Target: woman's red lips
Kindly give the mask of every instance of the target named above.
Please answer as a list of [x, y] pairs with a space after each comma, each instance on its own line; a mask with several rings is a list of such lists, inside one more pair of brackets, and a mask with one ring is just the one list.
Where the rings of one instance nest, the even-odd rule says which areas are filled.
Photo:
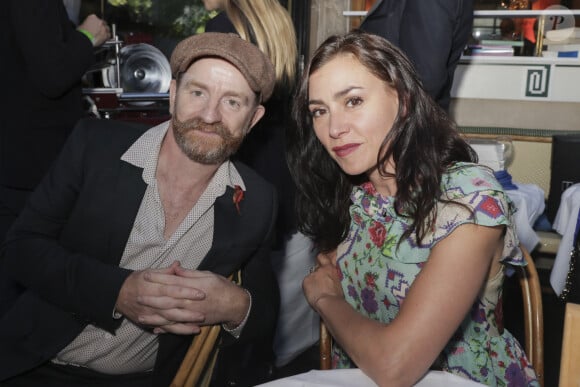
[[351, 153], [358, 148], [360, 144], [359, 144], [351, 143], [353, 144], [348, 144], [341, 146], [333, 147], [332, 150], [337, 156], [342, 157], [343, 157]]

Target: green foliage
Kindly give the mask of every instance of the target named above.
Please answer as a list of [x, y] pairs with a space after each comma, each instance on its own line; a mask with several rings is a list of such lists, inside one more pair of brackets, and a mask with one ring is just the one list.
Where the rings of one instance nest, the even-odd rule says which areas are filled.
[[205, 24], [210, 18], [214, 17], [216, 13], [215, 11], [207, 12], [203, 6], [189, 5], [184, 6], [182, 15], [175, 19], [173, 26], [175, 34], [179, 36], [187, 36], [199, 33], [204, 32]]
[[206, 11], [201, 0], [107, 0], [111, 6], [124, 9], [133, 24], [152, 27], [158, 35], [170, 36], [180, 38], [204, 31], [205, 24], [211, 17], [215, 16], [216, 12], [211, 12]]
[[152, 15], [153, 0], [108, 0], [109, 4], [115, 7], [124, 7], [128, 10], [133, 22], [138, 23], [150, 24], [148, 23], [151, 19]]

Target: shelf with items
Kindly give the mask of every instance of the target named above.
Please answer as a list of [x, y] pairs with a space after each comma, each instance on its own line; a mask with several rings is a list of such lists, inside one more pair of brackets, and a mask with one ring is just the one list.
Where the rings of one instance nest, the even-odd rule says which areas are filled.
[[555, 41], [546, 40], [546, 36], [557, 31], [559, 35], [565, 34], [572, 35], [575, 33], [576, 17], [580, 15], [580, 9], [570, 9], [560, 6], [552, 6], [543, 10], [480, 10], [474, 11], [474, 16], [476, 20], [474, 23], [475, 34], [477, 34], [476, 26], [481, 26], [485, 24], [484, 20], [489, 20], [488, 25], [494, 26], [494, 32], [497, 25], [497, 20], [512, 19], [531, 19], [535, 30], [535, 46], [533, 52], [533, 56], [539, 57], [544, 55], [543, 51], [547, 43], [553, 45], [559, 43]]
[[[482, 41], [486, 41], [485, 45], [495, 46], [505, 44], [503, 45], [519, 48], [523, 46], [523, 39], [501, 39], [499, 35], [495, 32], [499, 30], [499, 24], [497, 20], [507, 18], [512, 19], [533, 18], [537, 18], [536, 47], [534, 51], [534, 56], [543, 56], [542, 50], [545, 44], [549, 43], [553, 45], [557, 44], [557, 42], [546, 40], [546, 34], [553, 30], [557, 23], [561, 23], [566, 19], [571, 26], [569, 27], [570, 34], [575, 34], [578, 28], [574, 29], [575, 24], [575, 17], [580, 16], [580, 9], [570, 9], [563, 7], [550, 7], [549, 9], [541, 10], [474, 10], [474, 16], [475, 20], [474, 27], [480, 29], [475, 31], [475, 38], [481, 38]], [[363, 18], [367, 15], [367, 11], [361, 10], [344, 10], [342, 16], [350, 18]], [[551, 22], [552, 27], [547, 33], [546, 30]], [[488, 35], [481, 32], [486, 30], [490, 32]], [[489, 51], [497, 51], [495, 47]], [[489, 19], [489, 22], [485, 23], [485, 19]], [[499, 41], [503, 43], [495, 43]]]

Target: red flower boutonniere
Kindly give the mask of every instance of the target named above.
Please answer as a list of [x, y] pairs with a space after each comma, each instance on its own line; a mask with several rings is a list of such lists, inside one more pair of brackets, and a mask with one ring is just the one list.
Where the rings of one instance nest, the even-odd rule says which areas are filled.
[[239, 215], [240, 213], [239, 203], [243, 200], [244, 196], [244, 192], [240, 186], [239, 185], [235, 185], [234, 189], [233, 202], [235, 206], [238, 213]]

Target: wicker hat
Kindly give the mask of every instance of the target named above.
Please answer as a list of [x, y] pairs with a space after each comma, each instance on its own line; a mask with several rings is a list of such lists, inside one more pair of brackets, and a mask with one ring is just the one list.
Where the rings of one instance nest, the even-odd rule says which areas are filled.
[[273, 66], [269, 59], [257, 46], [244, 40], [234, 33], [221, 33], [207, 32], [194, 35], [180, 42], [173, 51], [170, 61], [172, 74], [174, 78], [181, 72], [185, 72], [195, 60], [205, 57], [216, 57], [227, 61], [236, 67], [244, 76], [252, 90], [259, 94], [262, 102], [267, 100], [272, 94], [275, 83], [275, 74]]

